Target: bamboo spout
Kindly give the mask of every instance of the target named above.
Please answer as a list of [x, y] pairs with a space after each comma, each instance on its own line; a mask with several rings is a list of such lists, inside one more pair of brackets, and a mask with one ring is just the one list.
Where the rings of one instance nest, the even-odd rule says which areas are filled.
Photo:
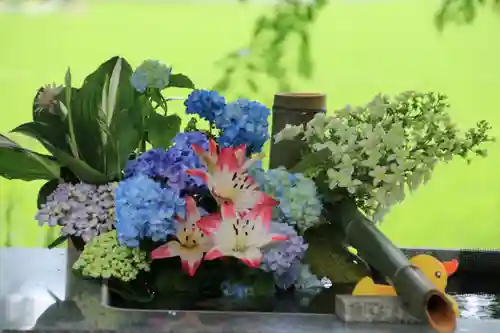
[[390, 281], [410, 314], [423, 321], [428, 322], [431, 327], [439, 333], [453, 333], [456, 328], [456, 314], [451, 303], [445, 294], [437, 289], [424, 275], [419, 269], [411, 264], [402, 251], [398, 248], [369, 220], [359, 211], [352, 200], [343, 200], [329, 210], [331, 214], [337, 217], [341, 224], [346, 236], [346, 242], [358, 249], [360, 256]]

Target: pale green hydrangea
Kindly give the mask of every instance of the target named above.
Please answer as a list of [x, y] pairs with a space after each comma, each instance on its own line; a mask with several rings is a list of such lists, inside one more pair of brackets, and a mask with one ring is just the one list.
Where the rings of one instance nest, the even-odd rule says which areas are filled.
[[486, 121], [479, 121], [476, 127], [468, 130], [462, 136], [446, 111], [448, 105], [444, 95], [433, 93], [406, 92], [398, 95], [394, 98], [382, 95], [377, 96], [365, 106], [353, 108], [348, 106], [338, 111], [332, 117], [319, 112], [305, 127], [289, 126], [275, 136], [277, 141], [299, 137], [307, 142], [312, 155], [304, 158], [312, 159], [315, 152], [317, 160], [307, 165], [308, 170], [297, 170], [315, 178], [325, 180], [332, 192], [336, 192], [336, 198], [347, 195], [356, 199], [358, 206], [376, 221], [380, 220], [391, 206], [403, 200], [405, 196], [405, 189], [415, 190], [429, 179], [438, 161], [448, 161], [457, 154], [469, 161], [470, 153], [485, 157], [486, 151], [479, 146], [494, 139], [487, 135], [490, 127]]
[[79, 258], [74, 265], [73, 268], [81, 271], [83, 275], [95, 278], [116, 278], [126, 282], [135, 279], [140, 271], [149, 271], [150, 268], [146, 253], [138, 248], [130, 248], [120, 244], [117, 238], [116, 229], [98, 236], [87, 243]]

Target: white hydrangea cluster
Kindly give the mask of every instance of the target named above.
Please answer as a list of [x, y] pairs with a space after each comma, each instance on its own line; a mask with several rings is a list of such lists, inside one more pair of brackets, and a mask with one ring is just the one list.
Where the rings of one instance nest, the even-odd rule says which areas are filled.
[[491, 126], [485, 121], [479, 122], [476, 127], [468, 130], [463, 136], [459, 136], [459, 131], [446, 112], [448, 105], [444, 95], [433, 93], [406, 92], [398, 95], [394, 98], [378, 94], [368, 105], [354, 108], [347, 106], [331, 116], [319, 113], [305, 126], [288, 126], [275, 136], [275, 141], [288, 140], [298, 136], [307, 142], [311, 155], [305, 158], [315, 162], [308, 164], [308, 170], [298, 170], [317, 180], [322, 179], [328, 183], [330, 192], [336, 192], [338, 198], [347, 195], [356, 199], [359, 207], [376, 221], [380, 220], [392, 205], [405, 199], [405, 189], [415, 190], [419, 185], [428, 181], [435, 166], [438, 161], [449, 161], [455, 154], [467, 159], [470, 152], [485, 157], [486, 151], [477, 147], [481, 144], [494, 139], [486, 135]]

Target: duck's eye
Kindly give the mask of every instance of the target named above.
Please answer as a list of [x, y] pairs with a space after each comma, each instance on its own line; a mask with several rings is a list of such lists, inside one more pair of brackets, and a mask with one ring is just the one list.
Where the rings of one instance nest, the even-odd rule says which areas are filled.
[[438, 271], [436, 272], [435, 273], [435, 277], [437, 278], [441, 278], [441, 273], [442, 272]]

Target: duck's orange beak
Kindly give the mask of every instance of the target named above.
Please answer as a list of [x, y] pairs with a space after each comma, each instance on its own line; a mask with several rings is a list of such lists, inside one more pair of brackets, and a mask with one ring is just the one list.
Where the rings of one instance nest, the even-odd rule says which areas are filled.
[[452, 260], [443, 262], [443, 264], [448, 275], [449, 276], [453, 275], [457, 270], [459, 265], [459, 264], [458, 260], [454, 259]]

